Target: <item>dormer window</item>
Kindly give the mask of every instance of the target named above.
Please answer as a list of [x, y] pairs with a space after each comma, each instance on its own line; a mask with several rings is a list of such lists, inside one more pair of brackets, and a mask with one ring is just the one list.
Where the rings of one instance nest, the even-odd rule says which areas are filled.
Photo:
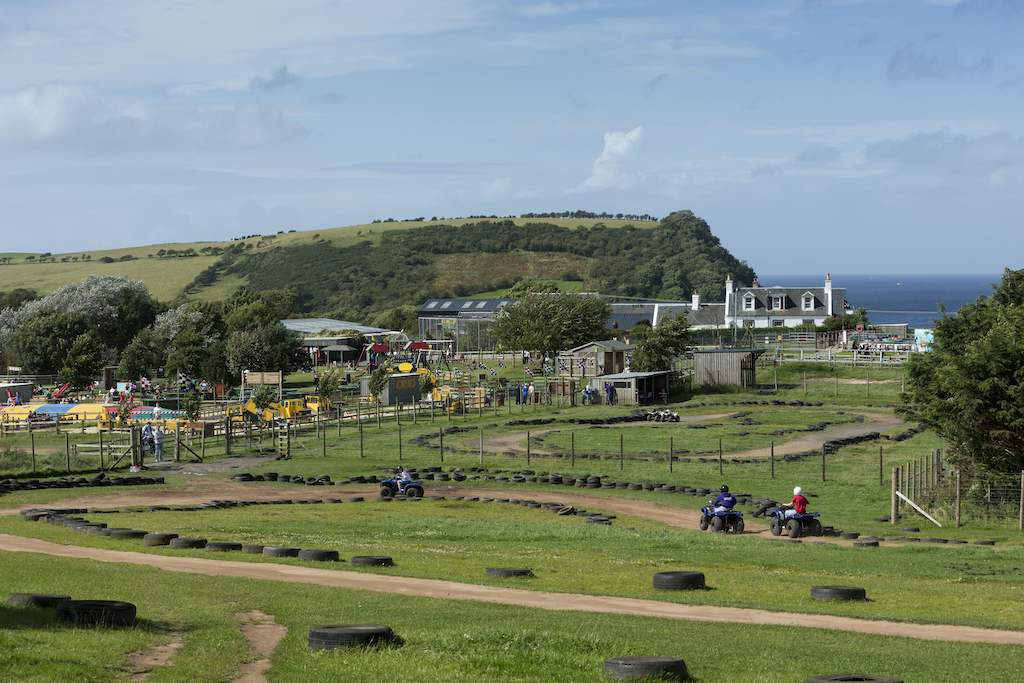
[[813, 293], [807, 292], [802, 296], [802, 310], [809, 311], [814, 309], [814, 298]]
[[774, 295], [771, 297], [772, 309], [775, 310], [784, 310], [785, 306], [785, 295]]
[[743, 311], [751, 311], [755, 310], [755, 306], [756, 298], [751, 294], [749, 294], [744, 297], [743, 302]]

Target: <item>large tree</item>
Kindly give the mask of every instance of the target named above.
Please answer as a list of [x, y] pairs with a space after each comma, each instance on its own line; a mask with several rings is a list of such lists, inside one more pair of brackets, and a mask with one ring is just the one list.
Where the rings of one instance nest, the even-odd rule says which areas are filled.
[[644, 372], [663, 371], [671, 369], [672, 360], [684, 352], [690, 340], [689, 321], [684, 312], [672, 318], [663, 319], [656, 327], [650, 329], [640, 342], [632, 357], [631, 364], [631, 370], [638, 372]]
[[1018, 472], [1024, 469], [1024, 270], [1011, 271], [1007, 269], [993, 294], [936, 321], [931, 351], [914, 355], [908, 363], [906, 402], [918, 407], [901, 409], [901, 413], [928, 425], [949, 442], [950, 452], [946, 458], [963, 466], [1006, 472]]
[[70, 383], [73, 388], [78, 389], [84, 388], [95, 379], [99, 379], [99, 373], [102, 367], [101, 355], [103, 346], [96, 332], [91, 330], [75, 338], [65, 358], [63, 366], [58, 373], [58, 381]]
[[573, 293], [549, 294], [534, 293], [525, 295], [515, 302], [506, 306], [496, 315], [491, 334], [506, 351], [534, 350], [552, 354], [593, 341], [609, 339], [613, 333], [604, 325], [611, 312], [610, 304], [600, 297]]

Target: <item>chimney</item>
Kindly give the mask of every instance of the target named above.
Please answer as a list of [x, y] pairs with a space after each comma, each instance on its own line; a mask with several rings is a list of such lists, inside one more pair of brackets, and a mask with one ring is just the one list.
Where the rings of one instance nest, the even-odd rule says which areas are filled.
[[827, 273], [826, 276], [824, 288], [824, 296], [827, 315], [831, 316], [834, 314], [834, 310], [832, 292], [832, 283], [830, 278], [830, 274]]
[[700, 296], [699, 292], [695, 290], [692, 295], [691, 300], [691, 309], [695, 311], [699, 309], [700, 305]]

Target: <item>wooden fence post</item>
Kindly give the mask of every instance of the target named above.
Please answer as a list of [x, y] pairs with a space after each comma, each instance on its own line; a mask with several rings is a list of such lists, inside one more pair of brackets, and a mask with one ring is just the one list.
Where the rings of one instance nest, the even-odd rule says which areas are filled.
[[[571, 432], [571, 467], [575, 468], [575, 457], [574, 436], [575, 436], [574, 432]], [[1024, 481], [1024, 476], [1022, 476], [1022, 481]], [[1024, 483], [1022, 483], [1022, 487], [1024, 487]], [[1022, 506], [1024, 506], [1024, 502], [1022, 502]], [[1024, 509], [1024, 507], [1021, 508]]]
[[899, 518], [898, 511], [898, 500], [896, 494], [899, 479], [898, 474], [898, 468], [892, 468], [891, 493], [891, 507], [890, 520], [892, 524], [896, 524]]
[[719, 474], [722, 475], [723, 473], [723, 452], [722, 439], [720, 436], [719, 441], [719, 459], [718, 457], [719, 465]]
[[956, 528], [960, 528], [961, 516], [961, 487], [960, 470], [956, 470], [956, 507], [955, 524]]
[[70, 438], [69, 433], [65, 433], [66, 441], [66, 458], [67, 470], [69, 474], [71, 473], [70, 454]]
[[34, 434], [31, 428], [31, 421], [29, 421], [29, 432], [31, 449], [32, 465], [33, 475], [36, 475], [36, 454], [34, 442]]
[[770, 459], [770, 478], [774, 479], [775, 475], [774, 468], [775, 470], [774, 453], [774, 441], [771, 442]]
[[879, 485], [882, 486], [884, 485], [883, 469], [883, 447], [879, 445]]
[[824, 445], [822, 445], [821, 450], [821, 471], [821, 481], [824, 482], [826, 481], [826, 450]]
[[443, 433], [443, 429], [439, 430], [440, 442], [440, 449], [439, 447], [440, 455], [440, 462], [443, 463], [444, 461]]
[[670, 436], [669, 461], [670, 471], [670, 475], [673, 471], [674, 447], [673, 448], [674, 437]]
[[479, 453], [479, 463], [482, 467], [483, 463], [483, 429], [481, 426], [480, 430]]
[[528, 431], [526, 432], [527, 438], [527, 465], [530, 466], [531, 451], [530, 436], [530, 432]]
[[624, 445], [623, 436], [624, 435], [620, 434], [620, 471], [624, 470]]

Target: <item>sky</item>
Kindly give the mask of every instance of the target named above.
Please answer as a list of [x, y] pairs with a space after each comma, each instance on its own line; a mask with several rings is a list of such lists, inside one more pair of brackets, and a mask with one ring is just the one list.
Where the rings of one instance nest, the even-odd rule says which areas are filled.
[[659, 216], [686, 209], [703, 218], [732, 254], [762, 272], [995, 273], [1021, 266], [1024, 169], [1024, 0], [288, 0], [33, 0], [0, 0], [0, 251], [63, 253], [319, 229], [383, 220], [581, 210]]

